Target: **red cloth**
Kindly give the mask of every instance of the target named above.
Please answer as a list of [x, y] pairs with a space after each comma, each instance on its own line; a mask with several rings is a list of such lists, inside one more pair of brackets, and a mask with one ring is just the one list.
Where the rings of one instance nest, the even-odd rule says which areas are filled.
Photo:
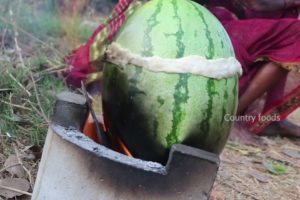
[[88, 41], [84, 45], [73, 51], [67, 60], [68, 60], [69, 69], [66, 73], [66, 80], [67, 84], [76, 87], [81, 87], [81, 81], [86, 80], [88, 75], [94, 71], [94, 67], [90, 61], [90, 47], [94, 42], [98, 34], [108, 25], [108, 33], [107, 40], [108, 38], [108, 43], [112, 41], [114, 36], [120, 28], [126, 19], [126, 15], [124, 13], [129, 6], [133, 0], [120, 0], [113, 10], [111, 17], [113, 17], [107, 21], [107, 24], [102, 24], [98, 26]]
[[[237, 12], [245, 18], [252, 18], [256, 15], [249, 11], [242, 11], [236, 8], [232, 1], [217, 1], [211, 0], [212, 5], [224, 6], [223, 8], [215, 7], [211, 7], [211, 11], [217, 16], [224, 26], [228, 33], [232, 41], [237, 58], [243, 66], [244, 73], [240, 80], [240, 95], [245, 89], [259, 67], [253, 63], [259, 59], [266, 59], [283, 64], [291, 64], [295, 66], [300, 64], [300, 21], [293, 19], [281, 19], [277, 20], [271, 19], [253, 19], [237, 20], [232, 12]], [[265, 116], [276, 115], [283, 119], [300, 105], [300, 78], [299, 73], [290, 73], [289, 77], [277, 84], [260, 99], [261, 106], [255, 105], [253, 109], [246, 114], [260, 116]], [[94, 41], [96, 36], [100, 33], [105, 25], [100, 25], [96, 30], [90, 40], [83, 46], [75, 51], [69, 60], [70, 68], [70, 72], [67, 79], [68, 83], [76, 86], [80, 86], [80, 81], [86, 78], [88, 74], [95, 71], [90, 61], [90, 48]], [[110, 42], [115, 34], [119, 29], [121, 25], [126, 19], [126, 15], [123, 14], [129, 6], [135, 0], [120, 0], [114, 10], [115, 16], [109, 23], [109, 29], [108, 42]], [[262, 131], [271, 121], [257, 121], [248, 125], [249, 129], [255, 133]], [[276, 12], [273, 17], [272, 14], [264, 15], [265, 18], [278, 18], [281, 16], [296, 16], [292, 15], [280, 15]], [[230, 13], [225, 7], [232, 11]]]
[[[231, 12], [226, 9], [218, 7], [212, 7], [211, 10], [220, 20], [230, 36], [235, 52], [237, 58], [242, 65], [243, 69], [243, 75], [239, 81], [239, 92], [241, 96], [244, 92], [257, 71], [261, 65], [253, 63], [258, 60], [273, 61], [280, 64], [293, 67], [299, 70], [300, 66], [300, 21], [294, 18], [274, 19], [248, 19], [238, 20]], [[265, 127], [272, 123], [272, 119], [276, 120], [285, 118], [300, 105], [300, 73], [290, 72], [288, 76], [276, 84], [259, 99], [249, 106], [251, 108], [244, 114], [255, 116], [255, 122], [251, 123], [245, 123], [252, 132], [257, 133], [261, 132]], [[264, 121], [261, 119], [269, 119]]]
[[244, 73], [240, 83], [242, 92], [248, 84], [243, 82], [248, 75], [250, 75], [248, 80], [252, 78], [252, 74], [256, 70], [252, 65], [254, 61], [261, 59], [270, 60], [281, 64], [300, 65], [300, 21], [293, 19], [268, 20], [264, 19], [251, 19], [249, 20], [245, 20], [223, 21], [223, 24], [229, 34], [234, 47], [237, 59], [239, 60], [243, 67]]
[[88, 74], [92, 73], [93, 72], [93, 68], [90, 62], [90, 47], [91, 45], [94, 41], [95, 37], [99, 31], [100, 32], [103, 29], [104, 25], [100, 25], [94, 32], [93, 34], [86, 44], [73, 51], [68, 60], [69, 70], [67, 73], [66, 80], [67, 84], [76, 87], [80, 87], [81, 85], [81, 81], [83, 81], [87, 79]]

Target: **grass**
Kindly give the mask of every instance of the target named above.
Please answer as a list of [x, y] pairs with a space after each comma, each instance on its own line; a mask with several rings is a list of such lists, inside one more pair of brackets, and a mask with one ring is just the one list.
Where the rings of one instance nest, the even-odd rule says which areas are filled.
[[[87, 16], [80, 16], [84, 3], [78, 1], [69, 1], [69, 6], [58, 9], [55, 0], [38, 1], [38, 0], [27, 1], [13, 0], [1, 0], [0, 13], [0, 154], [9, 155], [12, 146], [9, 142], [9, 135], [26, 145], [33, 145], [42, 146], [47, 132], [48, 124], [55, 98], [55, 94], [63, 90], [69, 90], [61, 81], [52, 75], [52, 72], [68, 67], [64, 62], [65, 56], [73, 49], [87, 40], [91, 35], [94, 29], [94, 27], [83, 25], [85, 21], [92, 22]], [[78, 6], [74, 9], [74, 5], [77, 2]]]
[[[88, 26], [81, 26], [82, 22], [87, 19], [79, 15], [84, 3], [79, 3], [75, 10], [70, 6], [59, 10], [56, 4], [57, 0], [36, 1], [2, 0], [0, 8], [0, 154], [9, 155], [12, 150], [12, 145], [9, 143], [12, 138], [26, 145], [33, 145], [42, 147], [44, 142], [56, 94], [63, 90], [70, 90], [57, 78], [51, 73], [67, 67], [64, 61], [65, 56], [74, 48], [86, 41], [93, 32], [93, 28]], [[69, 2], [71, 6], [73, 2]]]
[[56, 11], [53, 6], [49, 6], [52, 1], [44, 1], [44, 4], [37, 2], [34, 6], [25, 1], [7, 0], [3, 0], [0, 10], [0, 96], [0, 152], [8, 156], [12, 150], [11, 139], [26, 145], [42, 146], [46, 135], [53, 105], [55, 101], [55, 95], [62, 90], [69, 90], [63, 85], [62, 81], [52, 75], [51, 72], [66, 67], [62, 60], [68, 51], [63, 52], [60, 47], [60, 35], [62, 31], [60, 19]]
[[[36, 177], [41, 152], [47, 132], [54, 104], [58, 93], [70, 89], [64, 85], [62, 81], [53, 75], [53, 72], [57, 72], [68, 67], [64, 60], [72, 48], [87, 40], [93, 30], [87, 27], [79, 28], [81, 23], [85, 19], [77, 17], [67, 22], [62, 20], [66, 18], [58, 12], [55, 4], [56, 0], [48, 0], [44, 1], [34, 0], [29, 1], [11, 0], [1, 0], [0, 13], [0, 179], [10, 178], [14, 176], [4, 170], [4, 162], [12, 155], [17, 155], [21, 164], [27, 167], [26, 176], [24, 176], [33, 186], [33, 179], [30, 177]], [[69, 41], [76, 41], [70, 45]]]
[[6, 139], [1, 140], [4, 154], [6, 150], [4, 143], [7, 143], [8, 139], [7, 134], [20, 141], [25, 144], [30, 144], [39, 146], [43, 145], [48, 126], [48, 122], [51, 114], [53, 105], [55, 101], [55, 94], [63, 90], [67, 89], [62, 83], [62, 82], [50, 74], [46, 74], [40, 75], [33, 66], [26, 66], [26, 68], [17, 68], [6, 66], [7, 67], [0, 66], [1, 70], [0, 89], [3, 89], [0, 93], [0, 136]]

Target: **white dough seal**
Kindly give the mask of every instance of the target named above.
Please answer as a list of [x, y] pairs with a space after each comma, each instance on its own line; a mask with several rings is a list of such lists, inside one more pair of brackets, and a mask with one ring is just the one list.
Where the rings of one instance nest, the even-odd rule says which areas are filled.
[[162, 58], [158, 56], [146, 57], [141, 56], [133, 53], [117, 44], [118, 43], [113, 43], [109, 45], [106, 51], [107, 61], [108, 61], [119, 66], [124, 66], [130, 64], [147, 69], [154, 72], [177, 73], [189, 73], [195, 75], [199, 75], [211, 78], [218, 79], [228, 78], [233, 76], [237, 74], [242, 75], [242, 68], [240, 64], [235, 57], [213, 59], [209, 60], [201, 56], [196, 55], [186, 56], [186, 57], [170, 59], [171, 58]]

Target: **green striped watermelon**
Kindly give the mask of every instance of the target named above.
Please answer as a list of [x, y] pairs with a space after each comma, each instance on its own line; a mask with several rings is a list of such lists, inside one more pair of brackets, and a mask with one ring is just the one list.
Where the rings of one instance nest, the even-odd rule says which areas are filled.
[[[235, 115], [237, 103], [238, 75], [220, 80], [189, 74], [176, 74], [150, 71], [137, 66], [125, 65], [122, 69], [114, 64], [107, 64], [104, 68], [103, 89], [103, 111], [106, 125], [111, 133], [120, 135], [134, 156], [147, 160], [165, 162], [170, 148], [173, 144], [181, 143], [206, 150], [215, 153], [221, 152], [227, 140], [231, 126], [231, 122], [224, 120], [225, 114]], [[191, 55], [199, 55], [209, 59], [225, 58], [234, 57], [234, 52], [229, 37], [221, 24], [208, 10], [196, 3], [188, 0], [152, 0], [142, 6], [130, 16], [117, 36], [115, 42], [133, 53], [146, 57], [157, 56], [164, 58], [179, 58]]]

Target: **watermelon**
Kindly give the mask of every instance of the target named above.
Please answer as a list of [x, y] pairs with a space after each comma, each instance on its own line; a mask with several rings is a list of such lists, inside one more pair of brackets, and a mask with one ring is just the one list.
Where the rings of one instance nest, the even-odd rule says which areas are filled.
[[[225, 119], [225, 115], [234, 115], [236, 111], [238, 91], [238, 74], [218, 79], [188, 73], [178, 73], [158, 72], [128, 63], [122, 66], [112, 63], [106, 63], [104, 68], [103, 89], [103, 95], [102, 100], [105, 123], [110, 133], [120, 136], [134, 156], [143, 159], [165, 163], [170, 149], [173, 144], [181, 143], [219, 154], [224, 147], [231, 129], [231, 122]], [[158, 57], [162, 59], [178, 59], [190, 56], [197, 55], [209, 60], [228, 59], [234, 57], [234, 51], [230, 40], [225, 30], [221, 24], [207, 9], [192, 1], [186, 0], [152, 0], [139, 7], [127, 20], [113, 42], [131, 53], [146, 58]], [[215, 65], [221, 69], [223, 63], [215, 61]]]

